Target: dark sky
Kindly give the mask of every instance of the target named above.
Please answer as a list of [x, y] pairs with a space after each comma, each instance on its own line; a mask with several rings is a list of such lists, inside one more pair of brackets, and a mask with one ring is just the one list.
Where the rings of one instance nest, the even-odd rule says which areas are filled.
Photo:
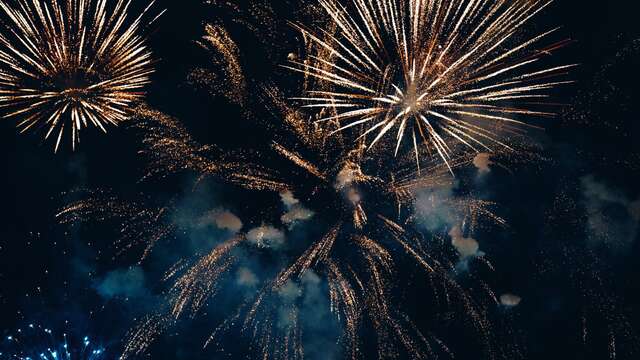
[[[640, 275], [638, 234], [631, 203], [640, 199], [640, 90], [640, 28], [635, 1], [558, 0], [535, 22], [541, 29], [562, 24], [561, 34], [576, 41], [554, 55], [556, 63], [580, 63], [571, 76], [578, 83], [559, 92], [560, 102], [569, 104], [561, 116], [549, 122], [546, 131], [534, 135], [543, 145], [542, 155], [548, 160], [514, 166], [513, 174], [496, 170], [483, 183], [485, 197], [498, 203], [499, 212], [511, 224], [506, 231], [477, 235], [497, 270], [491, 281], [497, 293], [512, 292], [522, 296], [523, 302], [508, 315], [517, 328], [503, 336], [517, 336], [527, 359], [609, 359], [611, 334], [617, 334], [617, 359], [640, 358], [640, 344], [631, 329], [640, 329]], [[72, 152], [67, 147], [54, 156], [52, 142], [42, 143], [40, 134], [17, 134], [13, 120], [0, 121], [0, 149], [3, 173], [0, 183], [0, 331], [9, 331], [30, 321], [58, 324], [69, 319], [79, 333], [91, 333], [111, 349], [118, 349], [123, 335], [136, 318], [155, 303], [151, 293], [158, 287], [150, 275], [144, 289], [127, 300], [105, 298], [97, 284], [111, 271], [130, 265], [129, 259], [112, 260], [113, 249], [109, 245], [108, 230], [79, 234], [55, 221], [54, 215], [70, 198], [63, 193], [80, 188], [109, 188], [122, 194], [137, 194], [144, 161], [137, 155], [139, 138], [126, 126], [110, 130], [107, 137], [92, 128], [84, 132], [79, 150]], [[267, 48], [250, 32], [230, 20], [232, 15], [191, 1], [162, 1], [160, 6], [169, 9], [149, 33], [151, 47], [159, 60], [147, 100], [152, 106], [180, 119], [198, 140], [230, 149], [251, 146], [270, 134], [268, 129], [240, 119], [241, 110], [222, 99], [213, 99], [187, 85], [188, 70], [206, 64], [207, 57], [192, 41], [201, 36], [204, 22], [215, 20], [228, 24], [231, 34], [239, 45], [247, 78], [254, 82], [269, 80], [289, 87], [299, 78], [277, 67], [300, 42], [286, 21], [295, 18], [299, 4], [292, 0], [272, 2], [278, 22], [271, 24], [282, 36], [277, 44]], [[208, 328], [201, 320], [175, 330], [184, 336], [171, 336], [153, 349], [152, 359], [174, 359], [180, 354], [190, 359], [218, 358], [198, 351]], [[594, 236], [593, 217], [605, 213], [607, 236]], [[159, 196], [185, 190], [180, 180], [158, 187]], [[581, 338], [585, 318], [590, 332], [586, 342]], [[461, 358], [478, 359], [463, 352]]]

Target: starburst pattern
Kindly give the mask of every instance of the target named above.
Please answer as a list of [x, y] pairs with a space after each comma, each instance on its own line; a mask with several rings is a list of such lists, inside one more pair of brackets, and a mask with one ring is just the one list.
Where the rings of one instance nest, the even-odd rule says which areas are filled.
[[117, 125], [126, 119], [130, 105], [143, 97], [142, 89], [149, 81], [149, 76], [153, 71], [151, 54], [140, 32], [145, 14], [153, 4], [153, 0], [136, 18], [130, 14], [131, 0], [119, 0], [115, 2], [104, 0], [56, 0], [52, 1], [28, 0], [13, 5], [6, 1], [0, 1], [0, 7], [8, 19], [5, 29], [0, 36], [0, 43], [4, 47], [0, 52], [0, 107], [4, 108], [4, 117], [20, 119], [18, 126], [22, 132], [32, 129], [43, 128], [47, 139], [53, 134], [56, 138], [55, 151], [59, 148], [64, 133], [70, 132], [74, 149], [80, 140], [79, 133], [86, 126], [95, 126], [106, 132], [106, 125]]
[[393, 146], [397, 154], [404, 140], [413, 146], [416, 160], [420, 166], [418, 146], [423, 143], [447, 163], [454, 156], [456, 142], [477, 151], [492, 151], [495, 147], [510, 148], [506, 138], [530, 125], [525, 118], [553, 116], [551, 112], [541, 110], [539, 104], [549, 97], [549, 90], [571, 81], [552, 79], [566, 73], [573, 65], [545, 67], [543, 58], [566, 44], [566, 40], [547, 45], [540, 45], [558, 30], [554, 29], [522, 40], [525, 27], [532, 17], [549, 5], [552, 1], [532, 0], [499, 1], [485, 0], [318, 0], [331, 21], [327, 29], [318, 31], [294, 24], [311, 46], [305, 61], [292, 60], [289, 69], [301, 72], [316, 81], [306, 96], [294, 98], [306, 103], [305, 108], [321, 108], [323, 116], [317, 122], [330, 122], [337, 132], [354, 129], [363, 139], [369, 137], [367, 145], [371, 149], [388, 134], [395, 132]]

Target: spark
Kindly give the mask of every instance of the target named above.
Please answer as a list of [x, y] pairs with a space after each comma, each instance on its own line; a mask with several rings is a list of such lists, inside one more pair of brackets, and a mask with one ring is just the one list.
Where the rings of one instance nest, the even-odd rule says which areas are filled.
[[[206, 35], [200, 41], [196, 42], [204, 49], [209, 50], [215, 60], [219, 53], [222, 59], [221, 63], [225, 69], [224, 73], [225, 77], [222, 81], [232, 83], [223, 87], [227, 90], [219, 91], [231, 101], [242, 106], [245, 100], [246, 82], [239, 58], [239, 49], [224, 27], [217, 25], [207, 24], [205, 28]], [[197, 71], [191, 75], [202, 82], [202, 74], [199, 75]], [[209, 83], [216, 83], [215, 79]]]
[[106, 133], [108, 125], [117, 125], [127, 119], [129, 106], [143, 98], [143, 87], [150, 82], [150, 76], [153, 72], [153, 60], [144, 38], [139, 33], [146, 15], [154, 2], [150, 2], [138, 17], [133, 17], [129, 12], [131, 0], [119, 0], [115, 2], [104, 0], [56, 0], [50, 1], [28, 0], [12, 6], [5, 1], [0, 1], [0, 8], [7, 17], [6, 30], [0, 34], [0, 43], [4, 47], [0, 52], [0, 106], [3, 110], [5, 118], [19, 118], [18, 128], [23, 132], [33, 129], [44, 129], [44, 138], [55, 137], [55, 152], [59, 149], [64, 134], [70, 133], [73, 150], [80, 141], [80, 130], [93, 125]]
[[518, 134], [531, 125], [526, 119], [534, 117], [551, 117], [554, 113], [536, 109], [531, 102], [548, 98], [550, 89], [572, 82], [552, 79], [566, 74], [576, 64], [552, 67], [537, 66], [545, 56], [567, 44], [568, 39], [547, 46], [539, 45], [559, 30], [555, 29], [518, 41], [531, 19], [552, 2], [545, 0], [494, 1], [490, 0], [317, 0], [330, 20], [329, 30], [315, 30], [293, 23], [309, 44], [308, 60], [291, 59], [287, 67], [317, 81], [304, 97], [293, 98], [303, 102], [305, 108], [320, 108], [323, 115], [317, 122], [328, 122], [338, 132], [353, 130], [362, 138], [368, 138], [366, 146], [370, 149], [394, 132], [394, 155], [398, 154], [404, 141], [413, 147], [416, 160], [420, 166], [418, 146], [423, 145], [449, 165], [459, 144], [478, 152], [512, 148], [505, 139], [512, 133]]
[[64, 333], [60, 336], [55, 335], [53, 330], [37, 324], [30, 324], [23, 328], [17, 329], [15, 335], [10, 335], [6, 337], [7, 343], [7, 351], [0, 351], [0, 359], [37, 360], [97, 360], [105, 358], [105, 348], [95, 344], [89, 336], [75, 337]]

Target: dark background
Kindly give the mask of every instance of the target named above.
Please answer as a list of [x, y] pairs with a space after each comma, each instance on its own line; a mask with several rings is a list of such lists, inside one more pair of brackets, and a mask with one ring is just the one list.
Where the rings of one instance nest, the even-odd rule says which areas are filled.
[[[544, 133], [536, 135], [544, 145], [543, 155], [550, 160], [536, 162], [535, 166], [516, 166], [513, 173], [494, 171], [484, 183], [486, 197], [499, 203], [499, 211], [511, 224], [506, 233], [479, 240], [498, 271], [492, 282], [498, 292], [516, 292], [524, 301], [510, 313], [526, 359], [608, 359], [612, 357], [611, 340], [615, 337], [617, 359], [637, 358], [640, 354], [633, 329], [640, 327], [640, 293], [637, 233], [616, 203], [602, 205], [617, 230], [605, 241], [597, 241], [588, 225], [590, 204], [585, 193], [585, 180], [600, 184], [606, 191], [631, 202], [640, 198], [640, 127], [639, 123], [640, 28], [635, 1], [603, 1], [557, 0], [535, 23], [542, 28], [563, 24], [562, 34], [576, 41], [553, 56], [558, 63], [581, 63], [571, 76], [578, 83], [562, 92], [560, 102], [570, 104], [560, 116], [549, 123]], [[106, 299], [98, 293], [96, 283], [109, 271], [125, 265], [113, 260], [107, 236], [99, 232], [92, 236], [74, 234], [68, 227], [57, 224], [54, 215], [67, 202], [63, 193], [78, 188], [110, 188], [122, 193], [135, 193], [144, 163], [137, 154], [139, 139], [124, 126], [111, 129], [106, 137], [93, 128], [83, 132], [80, 149], [73, 153], [68, 146], [54, 156], [52, 142], [42, 142], [40, 134], [18, 135], [13, 120], [0, 121], [0, 145], [2, 176], [0, 180], [0, 331], [11, 331], [29, 321], [44, 322], [54, 327], [67, 319], [79, 333], [90, 333], [112, 349], [119, 349], [121, 337], [144, 308], [154, 306], [146, 297]], [[234, 149], [254, 144], [270, 134], [267, 128], [240, 119], [240, 108], [220, 98], [214, 98], [187, 85], [188, 70], [206, 63], [207, 55], [192, 42], [202, 35], [204, 22], [214, 20], [229, 24], [230, 33], [241, 49], [243, 66], [249, 81], [257, 82], [270, 79], [284, 86], [294, 86], [299, 77], [277, 68], [300, 43], [296, 33], [286, 25], [286, 20], [295, 20], [299, 4], [292, 0], [272, 4], [278, 22], [269, 25], [278, 29], [278, 42], [267, 48], [253, 33], [227, 19], [235, 15], [192, 1], [161, 1], [159, 7], [169, 10], [151, 29], [150, 44], [159, 62], [147, 99], [151, 106], [181, 119], [198, 140]], [[201, 336], [176, 336], [164, 346], [154, 347], [151, 358], [218, 358], [200, 354]], [[196, 323], [175, 333], [207, 335], [205, 324]], [[478, 358], [463, 353], [461, 358]], [[585, 323], [589, 333], [584, 339]]]

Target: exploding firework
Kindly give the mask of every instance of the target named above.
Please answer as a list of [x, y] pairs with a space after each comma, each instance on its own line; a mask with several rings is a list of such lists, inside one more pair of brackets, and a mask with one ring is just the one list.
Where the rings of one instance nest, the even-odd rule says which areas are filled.
[[0, 351], [0, 359], [37, 360], [96, 360], [103, 359], [105, 354], [105, 349], [92, 343], [88, 335], [77, 339], [69, 336], [65, 333], [58, 337], [52, 330], [41, 326], [41, 325], [30, 324], [24, 328], [18, 329], [15, 334], [9, 335], [5, 337], [3, 347], [7, 349], [6, 351]]
[[[461, 336], [457, 323], [487, 357], [494, 358], [497, 345], [486, 310], [500, 302], [487, 284], [473, 274], [473, 285], [461, 285], [452, 275], [471, 262], [489, 273], [494, 270], [471, 235], [478, 226], [505, 222], [490, 211], [491, 203], [474, 199], [463, 191], [452, 191], [451, 169], [473, 165], [475, 152], [445, 152], [451, 146], [436, 130], [462, 129], [479, 142], [489, 138], [487, 127], [472, 119], [455, 120], [450, 129], [427, 118], [408, 124], [415, 114], [393, 115], [378, 113], [385, 125], [399, 123], [403, 131], [408, 129], [430, 146], [414, 146], [413, 153], [367, 152], [371, 145], [363, 134], [323, 125], [354, 117], [338, 111], [366, 97], [341, 98], [335, 90], [325, 89], [315, 105], [323, 108], [321, 114], [309, 116], [288, 106], [285, 95], [271, 85], [254, 86], [242, 81], [243, 90], [259, 95], [236, 102], [242, 106], [269, 110], [273, 117], [267, 126], [275, 133], [261, 150], [229, 151], [198, 143], [178, 120], [144, 106], [137, 109], [133, 127], [144, 134], [142, 155], [150, 164], [141, 184], [183, 173], [195, 175], [196, 188], [210, 178], [257, 198], [270, 194], [277, 203], [255, 211], [248, 223], [216, 204], [183, 214], [179, 197], [159, 206], [156, 202], [132, 201], [104, 192], [94, 192], [62, 209], [57, 217], [64, 223], [113, 220], [120, 223], [119, 250], [129, 252], [140, 249], [143, 260], [153, 255], [155, 249], [188, 234], [216, 228], [216, 234], [207, 247], [175, 260], [163, 278], [168, 284], [165, 304], [140, 322], [131, 331], [126, 341], [123, 358], [142, 354], [179, 319], [206, 314], [209, 302], [231, 293], [240, 295], [232, 301], [235, 306], [206, 341], [223, 352], [221, 338], [235, 329], [251, 338], [250, 350], [265, 358], [300, 359], [310, 354], [308, 303], [323, 303], [309, 294], [324, 293], [328, 318], [332, 318], [340, 329], [336, 342], [348, 359], [378, 357], [453, 358], [456, 352], [447, 345], [450, 333]], [[490, 43], [501, 34], [513, 36], [522, 23], [541, 8], [537, 2], [518, 2], [505, 10], [503, 1], [491, 6], [476, 0], [465, 11], [462, 2], [452, 2], [448, 11], [442, 1], [434, 3], [444, 9], [427, 11], [426, 2], [410, 2], [421, 15], [414, 20], [426, 24], [436, 16], [437, 39], [430, 40], [431, 52], [415, 54], [417, 60], [441, 59], [442, 73], [428, 63], [420, 77], [418, 67], [414, 72], [415, 86], [440, 76], [439, 82], [453, 84], [452, 75], [469, 86], [489, 80], [481, 71], [506, 72], [519, 68], [516, 63], [504, 68], [504, 63], [531, 44], [515, 47], [512, 52], [487, 67], [470, 62], [473, 54], [487, 57], [485, 45], [497, 51], [502, 43]], [[462, 112], [478, 114], [481, 120], [492, 121], [506, 131], [514, 131], [504, 114], [533, 115], [537, 112], [486, 104], [502, 96], [501, 103], [534, 94], [534, 87], [527, 90], [498, 83], [493, 90], [507, 92], [498, 94], [486, 89], [477, 94], [487, 96], [483, 105], [461, 101]], [[244, 79], [240, 53], [231, 33], [210, 25], [200, 45], [214, 54], [230, 78]], [[480, 22], [483, 35], [466, 37], [480, 48], [466, 57], [464, 69], [479, 73], [461, 80], [463, 72], [451, 57], [454, 45], [464, 50], [459, 35], [449, 40], [450, 50], [441, 49], [436, 42], [446, 40], [445, 28], [467, 26], [465, 20]], [[421, 298], [428, 305], [435, 329], [419, 327], [402, 305], [405, 272], [424, 280], [418, 283], [427, 287]], [[321, 52], [300, 68], [311, 77], [341, 86], [330, 74], [347, 70], [341, 63], [328, 59], [347, 57], [328, 43], [304, 30], [314, 45], [328, 45], [326, 58]], [[389, 26], [388, 21], [403, 13], [393, 2], [381, 1], [375, 13], [363, 0], [353, 3], [365, 19], [374, 16], [369, 31], [404, 30], [404, 26]], [[524, 84], [564, 71], [565, 67], [538, 73], [523, 74], [514, 82]], [[435, 214], [438, 218], [426, 237], [421, 219]], [[294, 242], [289, 240], [306, 223], [313, 231]], [[434, 149], [447, 161], [426, 160]], [[324, 0], [322, 4], [334, 14], [345, 14]], [[429, 38], [416, 28], [415, 42]], [[389, 82], [395, 69], [389, 69], [384, 81]], [[351, 71], [360, 81], [369, 76]], [[540, 90], [553, 86], [549, 83], [542, 83]], [[457, 135], [468, 144], [473, 140]], [[385, 132], [374, 139], [381, 142]], [[353, 26], [344, 21], [335, 25]], [[388, 106], [389, 113], [399, 106]], [[416, 166], [414, 156], [422, 159]]]
[[18, 126], [22, 132], [32, 129], [44, 129], [45, 139], [53, 134], [56, 138], [55, 151], [59, 148], [63, 134], [70, 132], [73, 149], [80, 141], [80, 131], [85, 127], [94, 126], [106, 132], [106, 125], [117, 125], [126, 119], [130, 105], [144, 96], [142, 90], [153, 70], [151, 54], [139, 32], [145, 15], [154, 1], [136, 18], [129, 14], [132, 0], [120, 0], [113, 2], [102, 0], [56, 0], [52, 1], [30, 0], [11, 5], [5, 1], [0, 2], [0, 6], [6, 18], [6, 30], [0, 36], [0, 42], [4, 48], [0, 52], [0, 106], [4, 111], [4, 117], [20, 119]]
[[[134, 126], [143, 131], [145, 148], [141, 151], [151, 166], [144, 179], [161, 178], [186, 171], [195, 174], [199, 184], [208, 177], [251, 191], [273, 193], [285, 207], [278, 224], [248, 227], [234, 214], [216, 208], [189, 215], [188, 221], [176, 221], [179, 201], [173, 201], [165, 206], [151, 207], [102, 192], [95, 192], [63, 209], [58, 216], [63, 223], [114, 219], [122, 221], [120, 247], [124, 252], [143, 247], [143, 259], [176, 234], [188, 233], [209, 225], [226, 231], [226, 238], [209, 250], [193, 258], [182, 258], [166, 273], [165, 280], [171, 281], [165, 306], [132, 329], [123, 356], [134, 356], [146, 350], [156, 338], [180, 318], [198, 316], [210, 300], [224, 292], [226, 283], [251, 284], [253, 292], [234, 301], [241, 304], [213, 333], [207, 344], [218, 343], [221, 336], [236, 327], [253, 337], [252, 349], [263, 356], [287, 359], [304, 357], [305, 294], [326, 291], [327, 307], [343, 329], [340, 342], [349, 358], [365, 356], [362, 345], [373, 346], [378, 357], [409, 353], [422, 358], [435, 354], [452, 354], [436, 334], [421, 332], [392, 296], [398, 265], [407, 262], [416, 264], [425, 280], [433, 286], [436, 311], [455, 311], [463, 322], [469, 322], [486, 350], [491, 352], [490, 326], [483, 314], [483, 307], [497, 300], [487, 286], [479, 286], [486, 302], [475, 303], [468, 291], [449, 276], [455, 270], [458, 257], [448, 255], [453, 248], [445, 243], [445, 236], [427, 242], [417, 230], [417, 220], [411, 214], [416, 197], [426, 189], [437, 189], [448, 186], [452, 180], [445, 165], [436, 163], [420, 175], [412, 169], [413, 160], [410, 155], [392, 163], [368, 155], [362, 142], [354, 149], [348, 139], [337, 136], [327, 141], [325, 130], [316, 128], [300, 113], [290, 108], [275, 87], [263, 88], [263, 102], [281, 122], [282, 135], [274, 138], [271, 148], [276, 160], [266, 160], [264, 154], [223, 152], [197, 143], [177, 120], [153, 110], [140, 108]], [[467, 234], [484, 219], [501, 223], [505, 222], [488, 210], [491, 203], [452, 196], [426, 200], [432, 208], [445, 207], [455, 212], [459, 242]], [[318, 221], [324, 229], [306, 244], [290, 244], [287, 239], [295, 229], [310, 221]], [[257, 250], [259, 258], [268, 254], [283, 258], [278, 268], [257, 275], [246, 266]], [[370, 326], [376, 333], [373, 345], [360, 337], [361, 330]], [[461, 156], [450, 163], [452, 167], [471, 165], [474, 156]], [[484, 257], [477, 256], [479, 266], [492, 267]], [[475, 256], [460, 250], [460, 257]]]
[[361, 138], [368, 138], [367, 147], [372, 148], [393, 131], [395, 139], [386, 142], [398, 153], [403, 142], [412, 144], [419, 167], [420, 159], [418, 148], [422, 144], [448, 164], [454, 156], [456, 144], [478, 151], [492, 151], [496, 146], [510, 150], [508, 138], [521, 133], [530, 123], [527, 118], [553, 116], [542, 105], [554, 87], [572, 82], [557, 79], [575, 65], [545, 67], [543, 58], [566, 44], [567, 40], [547, 45], [538, 45], [555, 33], [557, 28], [525, 39], [524, 28], [532, 17], [549, 5], [552, 1], [532, 0], [501, 1], [483, 0], [348, 0], [318, 0], [331, 20], [328, 27], [319, 31], [295, 24], [309, 45], [307, 60], [293, 60], [287, 68], [304, 73], [306, 78], [316, 80], [305, 96], [294, 98], [306, 103], [304, 107], [321, 109], [321, 115], [317, 122], [328, 124], [334, 132], [353, 131]]

